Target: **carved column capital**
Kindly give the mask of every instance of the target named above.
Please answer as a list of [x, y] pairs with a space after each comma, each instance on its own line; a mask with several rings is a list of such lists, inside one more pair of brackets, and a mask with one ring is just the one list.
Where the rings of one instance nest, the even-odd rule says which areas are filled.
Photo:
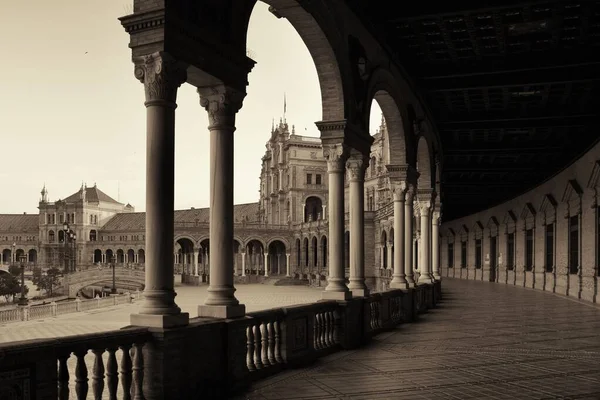
[[393, 194], [393, 200], [396, 201], [404, 202], [408, 191], [409, 190], [409, 186], [406, 181], [400, 181], [398, 182], [391, 182], [391, 187]]
[[209, 121], [209, 129], [222, 129], [224, 128], [235, 129], [235, 115], [241, 109], [246, 93], [224, 85], [215, 85], [217, 86], [201, 87], [197, 89], [200, 98], [200, 105], [208, 111]]
[[338, 144], [323, 145], [323, 155], [327, 162], [329, 172], [343, 172], [345, 167], [345, 163], [349, 156], [349, 148], [345, 145], [340, 143]]
[[134, 76], [144, 84], [146, 99], [146, 106], [153, 105], [159, 102], [165, 105], [171, 105], [174, 109], [176, 106], [176, 100], [177, 90], [187, 79], [187, 64], [176, 60], [166, 52], [157, 52], [150, 55], [141, 56], [135, 60]]
[[350, 151], [349, 156], [346, 162], [346, 168], [348, 175], [349, 181], [364, 181], [365, 173], [366, 170], [369, 165], [369, 158], [361, 153], [354, 151]]
[[424, 199], [425, 200], [418, 199], [415, 203], [416, 207], [419, 209], [420, 215], [429, 214], [429, 212], [431, 208], [431, 201]]
[[441, 223], [441, 213], [438, 209], [434, 209], [432, 213], [432, 224], [437, 225], [439, 226]]
[[405, 199], [407, 204], [412, 204], [415, 198], [416, 193], [416, 189], [415, 185], [408, 183], [407, 184], [407, 189], [405, 195]]

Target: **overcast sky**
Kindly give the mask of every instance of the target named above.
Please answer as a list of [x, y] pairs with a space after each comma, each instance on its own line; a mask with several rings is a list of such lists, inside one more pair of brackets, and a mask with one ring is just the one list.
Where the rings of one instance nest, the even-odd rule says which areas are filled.
[[[0, 154], [2, 190], [0, 197], [0, 213], [36, 213], [41, 189], [45, 182], [51, 202], [77, 192], [83, 181], [89, 186], [95, 185], [114, 198], [135, 206], [137, 211], [145, 211], [145, 114], [143, 85], [134, 78], [128, 36], [116, 18], [130, 13], [130, 0], [28, 0], [8, 2], [2, 5], [0, 15], [0, 36], [2, 40], [3, 60], [0, 64]], [[320, 135], [314, 123], [321, 118], [320, 92], [315, 66], [305, 45], [287, 20], [275, 18], [260, 1], [251, 17], [247, 44], [257, 64], [249, 76], [248, 93], [237, 119], [235, 138], [235, 203], [255, 202], [258, 198], [260, 161], [270, 134], [272, 119], [279, 120], [283, 113], [284, 91], [287, 98], [287, 122], [296, 125], [296, 133], [316, 137]], [[179, 89], [176, 127], [175, 208], [207, 207], [209, 195], [209, 139], [207, 113], [201, 106], [194, 87], [186, 84]], [[379, 124], [381, 112], [375, 104], [371, 117], [372, 133]]]

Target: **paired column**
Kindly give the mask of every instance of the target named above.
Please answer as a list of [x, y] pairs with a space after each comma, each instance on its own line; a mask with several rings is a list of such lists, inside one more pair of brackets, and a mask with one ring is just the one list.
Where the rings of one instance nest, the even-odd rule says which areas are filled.
[[353, 296], [360, 297], [368, 296], [369, 291], [365, 283], [365, 274], [364, 261], [365, 257], [364, 240], [364, 175], [369, 163], [369, 158], [357, 151], [352, 151], [346, 165], [349, 181], [349, 209], [350, 243], [349, 265], [350, 274], [348, 287], [351, 291]]
[[193, 253], [194, 260], [193, 261], [194, 271], [194, 275], [197, 276], [198, 276], [198, 263], [199, 251], [195, 250]]
[[268, 259], [268, 253], [266, 252], [265, 251], [263, 255], [264, 259], [264, 276], [267, 277], [269, 276], [269, 271], [268, 264], [269, 266]]
[[233, 245], [234, 239], [233, 234], [234, 220], [233, 216], [234, 158], [234, 143], [235, 119], [236, 114], [241, 107], [245, 93], [223, 85], [198, 88], [201, 106], [207, 110], [209, 118], [210, 144], [210, 245], [209, 253], [211, 258], [209, 263], [210, 273], [210, 284], [207, 290], [208, 295], [204, 305], [199, 306], [198, 311], [199, 316], [223, 318], [233, 318], [245, 315], [245, 306], [240, 304], [234, 294], [235, 290], [233, 282]]
[[434, 280], [441, 280], [440, 267], [440, 257], [439, 234], [440, 219], [441, 215], [439, 210], [435, 210], [432, 214], [431, 244], [432, 258], [432, 275]]
[[406, 279], [405, 268], [405, 199], [407, 188], [407, 186], [404, 182], [395, 188], [393, 193], [394, 211], [394, 269], [393, 278], [390, 283], [390, 287], [404, 289], [408, 288], [408, 283]]
[[287, 253], [286, 256], [286, 276], [288, 277], [292, 276], [290, 274], [290, 253]]
[[413, 271], [413, 209], [414, 189], [414, 185], [409, 185], [405, 197], [405, 263], [405, 277], [408, 287], [415, 287], [415, 283]]
[[141, 58], [136, 62], [135, 75], [144, 85], [146, 98], [147, 128], [146, 165], [146, 222], [145, 237], [146, 259], [144, 301], [137, 314], [131, 314], [131, 324], [163, 328], [187, 324], [189, 320], [189, 313], [182, 313], [174, 301], [176, 294], [174, 290], [174, 269], [172, 258], [174, 247], [174, 154], [175, 116], [177, 89], [187, 78], [186, 65], [176, 61], [168, 53], [158, 52]]
[[430, 252], [431, 253], [430, 246], [431, 242], [430, 240], [431, 220], [430, 216], [431, 200], [422, 200], [417, 202], [420, 212], [421, 224], [420, 222], [421, 232], [419, 246], [419, 269], [420, 275], [418, 283], [432, 283]]
[[351, 298], [351, 294], [345, 282], [344, 265], [344, 176], [345, 164], [349, 154], [346, 146], [342, 144], [323, 145], [323, 153], [324, 157], [327, 161], [328, 168], [329, 188], [329, 244], [328, 248], [329, 260], [329, 271], [328, 284], [323, 293], [323, 299], [344, 300]]
[[244, 251], [241, 252], [242, 260], [242, 269], [241, 276], [246, 276], [246, 271], [245, 273], [246, 267], [246, 252]]

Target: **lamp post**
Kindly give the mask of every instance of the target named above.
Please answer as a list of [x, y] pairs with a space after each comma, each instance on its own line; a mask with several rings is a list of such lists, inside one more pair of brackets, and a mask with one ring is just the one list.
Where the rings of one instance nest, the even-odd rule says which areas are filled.
[[27, 306], [28, 304], [28, 300], [26, 296], [25, 295], [24, 274], [25, 268], [25, 263], [27, 259], [27, 255], [22, 255], [21, 257], [20, 255], [21, 281], [21, 295], [18, 304], [20, 306]]
[[72, 230], [67, 222], [66, 221], [63, 225], [64, 237], [64, 273], [66, 274], [70, 273], [68, 252], [69, 248], [68, 246], [69, 240], [74, 240], [76, 239], [76, 235], [74, 231]]
[[116, 268], [116, 255], [113, 254], [112, 259], [111, 257], [112, 265], [112, 283], [111, 294], [116, 294], [117, 292], [116, 285], [115, 266]]

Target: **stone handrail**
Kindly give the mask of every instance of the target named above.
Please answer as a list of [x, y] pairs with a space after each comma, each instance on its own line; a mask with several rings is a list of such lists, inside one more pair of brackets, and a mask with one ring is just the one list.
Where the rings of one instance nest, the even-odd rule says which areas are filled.
[[118, 295], [95, 299], [82, 300], [78, 299], [66, 302], [53, 302], [46, 304], [21, 307], [5, 310], [0, 310], [0, 324], [5, 323], [25, 321], [54, 317], [65, 314], [85, 311], [117, 305], [131, 303], [134, 299], [138, 299], [142, 296], [139, 291], [132, 295], [128, 293], [122, 295]]
[[[72, 389], [75, 393], [73, 398], [86, 399], [89, 391], [88, 364], [92, 364], [91, 373], [91, 386], [93, 397], [101, 400], [105, 387], [111, 399], [124, 399], [141, 398], [144, 366], [142, 346], [152, 338], [147, 328], [126, 328], [121, 330], [51, 339], [39, 339], [6, 344], [0, 344], [0, 354], [3, 367], [12, 368], [13, 375], [22, 380], [35, 379], [30, 389], [35, 394], [35, 398], [54, 398], [69, 400]], [[74, 360], [74, 367], [67, 363]], [[120, 369], [116, 359], [120, 358]]]

